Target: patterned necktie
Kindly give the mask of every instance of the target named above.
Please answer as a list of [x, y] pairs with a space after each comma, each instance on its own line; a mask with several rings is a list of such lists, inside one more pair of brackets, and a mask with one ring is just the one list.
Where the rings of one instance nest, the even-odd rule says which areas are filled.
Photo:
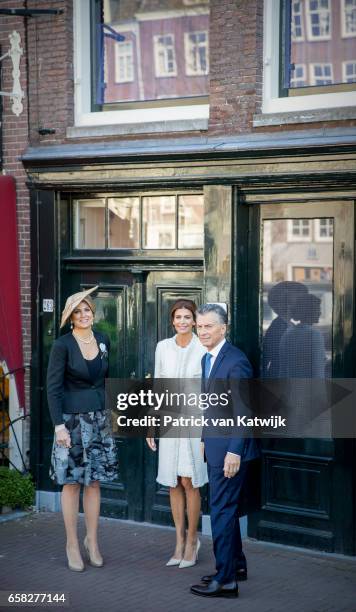
[[213, 356], [211, 353], [207, 353], [206, 355], [205, 364], [205, 370], [204, 374], [206, 379], [210, 378], [209, 377], [211, 366], [211, 360]]

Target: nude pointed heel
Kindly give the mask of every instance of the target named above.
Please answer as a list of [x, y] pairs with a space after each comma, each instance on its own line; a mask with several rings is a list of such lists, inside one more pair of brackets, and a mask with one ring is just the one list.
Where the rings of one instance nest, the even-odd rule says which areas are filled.
[[101, 567], [105, 564], [104, 563], [103, 559], [100, 554], [98, 555], [94, 555], [90, 552], [86, 536], [83, 543], [89, 563], [94, 567]]
[[66, 548], [67, 561], [68, 567], [71, 571], [79, 572], [83, 572], [85, 568], [82, 560], [81, 559], [79, 563], [74, 562], [70, 557], [70, 553], [68, 552], [68, 548]]

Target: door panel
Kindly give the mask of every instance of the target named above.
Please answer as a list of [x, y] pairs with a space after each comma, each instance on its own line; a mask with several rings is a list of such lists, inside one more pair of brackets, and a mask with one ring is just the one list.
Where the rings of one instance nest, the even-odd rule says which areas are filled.
[[[95, 296], [96, 307], [95, 328], [108, 335], [111, 342], [109, 372], [111, 377], [126, 378], [139, 378], [154, 374], [154, 355], [157, 341], [173, 335], [173, 330], [170, 322], [169, 311], [173, 302], [182, 297], [194, 300], [199, 305], [202, 301], [203, 271], [191, 272], [156, 271], [131, 273], [125, 272], [100, 271], [99, 275], [84, 269], [78, 272], [78, 264], [75, 271], [69, 270], [63, 280], [63, 296], [99, 283], [99, 288]], [[118, 479], [113, 482], [102, 485], [102, 503], [101, 510], [103, 515], [140, 521], [144, 520], [161, 523], [172, 524], [168, 488], [159, 486], [156, 482], [157, 468], [157, 454], [149, 450], [144, 440], [127, 439], [119, 436], [116, 420], [113, 418], [113, 429], [116, 441], [119, 465]]]
[[[250, 283], [249, 294], [253, 304], [250, 310], [251, 353], [254, 357], [256, 371], [262, 377], [332, 377], [353, 375], [345, 355], [352, 340], [353, 330], [353, 203], [349, 202], [304, 203], [261, 205], [258, 215], [254, 210], [251, 215], [254, 224], [258, 224], [259, 243], [250, 241]], [[262, 539], [332, 551], [346, 552], [351, 550], [351, 538], [345, 537], [345, 524], [350, 525], [352, 511], [352, 475], [340, 469], [341, 462], [352, 455], [353, 441], [332, 440], [331, 431], [322, 438], [263, 440], [262, 511], [249, 519], [249, 535]], [[343, 490], [350, 493], [350, 505], [342, 508], [336, 491], [342, 477]]]
[[[152, 272], [148, 278], [147, 287], [146, 318], [147, 322], [146, 345], [146, 354], [147, 374], [154, 375], [154, 355], [156, 343], [160, 340], [174, 335], [169, 315], [172, 304], [178, 299], [183, 298], [192, 300], [199, 306], [203, 300], [203, 273], [199, 272], [181, 272], [173, 274], [169, 272]], [[163, 524], [173, 524], [169, 499], [169, 489], [157, 483], [156, 478], [158, 467], [158, 453], [154, 453], [146, 447], [145, 460], [145, 521]], [[206, 507], [206, 488], [202, 492], [204, 510]]]

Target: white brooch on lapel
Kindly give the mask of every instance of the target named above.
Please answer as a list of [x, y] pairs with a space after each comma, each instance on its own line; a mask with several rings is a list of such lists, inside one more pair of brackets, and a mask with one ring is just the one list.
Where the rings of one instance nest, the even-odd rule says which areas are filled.
[[101, 342], [99, 345], [99, 349], [101, 353], [101, 358], [105, 357], [106, 358], [108, 357], [108, 353], [107, 349], [106, 344]]

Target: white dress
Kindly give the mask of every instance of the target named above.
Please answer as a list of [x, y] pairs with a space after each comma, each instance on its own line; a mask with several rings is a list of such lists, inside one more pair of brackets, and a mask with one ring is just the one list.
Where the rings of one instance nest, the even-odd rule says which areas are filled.
[[[202, 457], [200, 447], [200, 438], [168, 438], [162, 437], [159, 441], [159, 459], [157, 480], [160, 484], [171, 487], [176, 487], [178, 483], [177, 476], [183, 476], [190, 477], [194, 488], [203, 486], [208, 481], [207, 468]], [[155, 360], [155, 378], [201, 378], [201, 360], [206, 351], [197, 337], [194, 333], [190, 344], [182, 349], [176, 342], [176, 336], [159, 342], [156, 347]]]

